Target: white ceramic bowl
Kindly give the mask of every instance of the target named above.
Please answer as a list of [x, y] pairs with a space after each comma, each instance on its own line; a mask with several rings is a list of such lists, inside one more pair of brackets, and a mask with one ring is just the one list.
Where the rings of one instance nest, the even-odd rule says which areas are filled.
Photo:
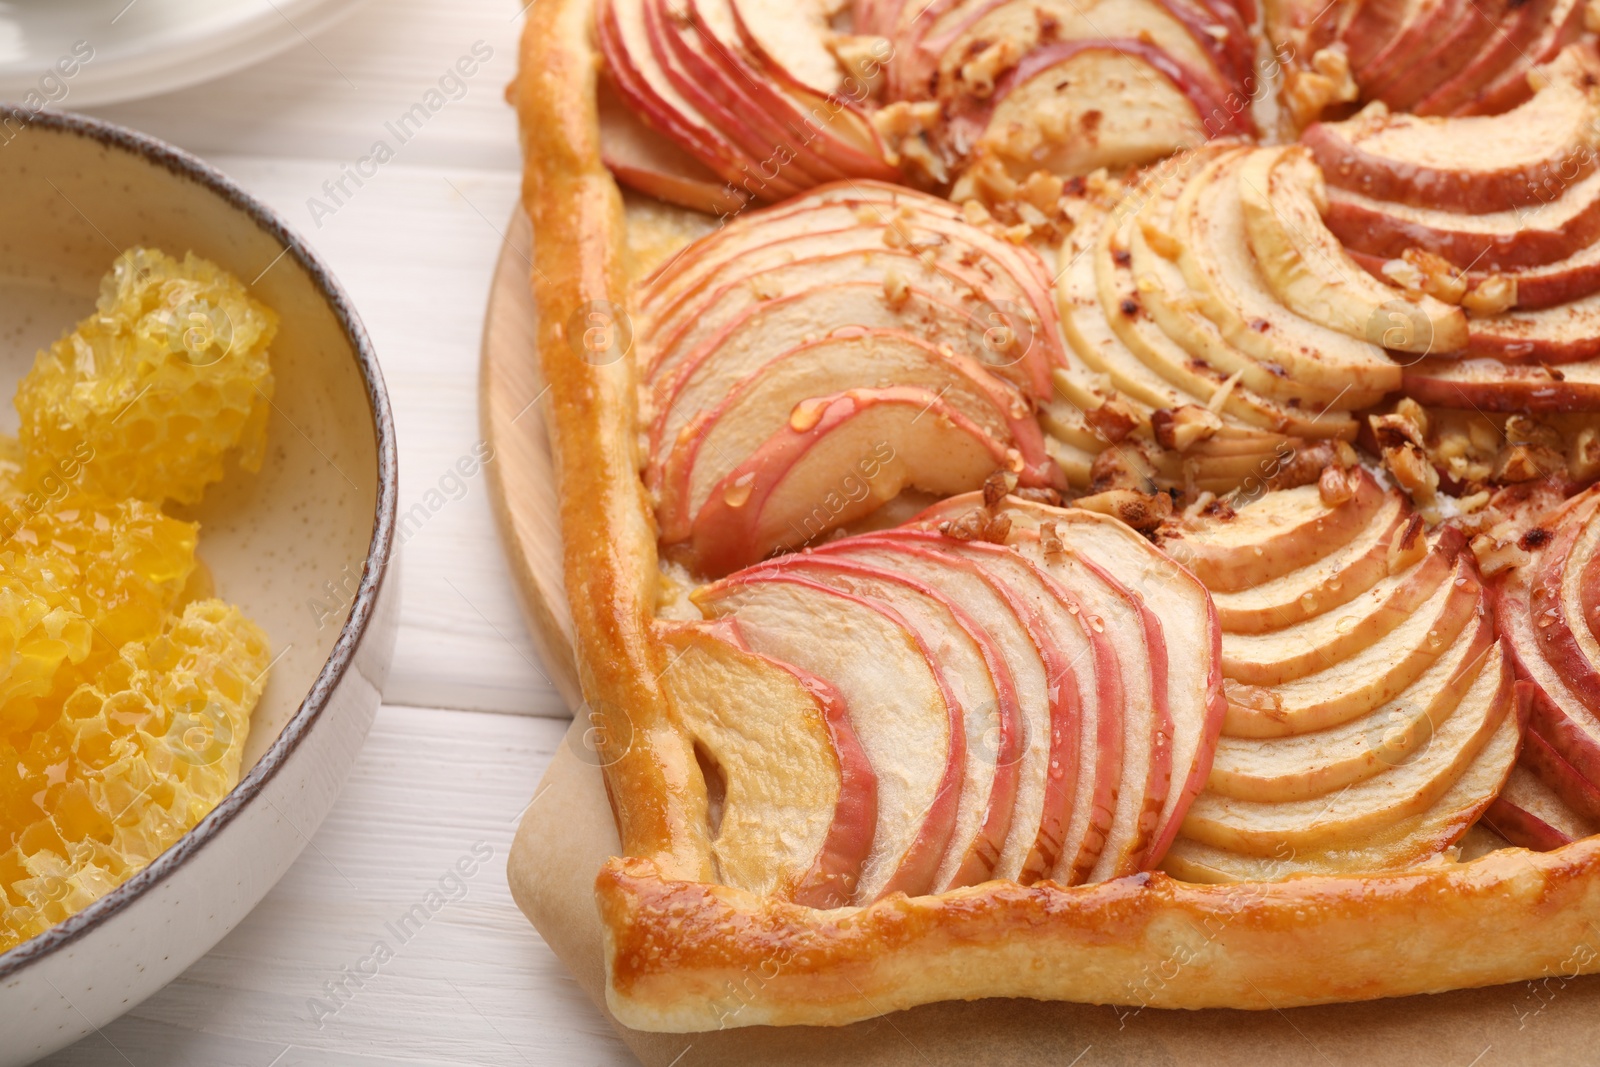
[[[232, 272], [281, 317], [272, 352], [277, 383], [266, 464], [256, 476], [233, 470], [187, 515], [201, 522], [200, 554], [215, 575], [219, 595], [239, 605], [268, 632], [277, 660], [254, 716], [238, 785], [205, 819], [147, 868], [81, 913], [0, 956], [0, 1065], [22, 1064], [59, 1049], [138, 1004], [203, 955], [247, 914], [293, 862], [333, 804], [372, 720], [391, 658], [397, 624], [398, 579], [390, 563], [397, 487], [394, 431], [382, 379], [363, 326], [329, 272], [275, 215], [213, 169], [170, 146], [108, 124], [73, 116], [19, 112], [0, 107], [0, 381], [8, 394], [38, 350], [91, 310], [97, 283], [119, 250], [140, 243], [178, 255], [191, 250]], [[0, 400], [0, 431], [14, 432], [15, 412]]]

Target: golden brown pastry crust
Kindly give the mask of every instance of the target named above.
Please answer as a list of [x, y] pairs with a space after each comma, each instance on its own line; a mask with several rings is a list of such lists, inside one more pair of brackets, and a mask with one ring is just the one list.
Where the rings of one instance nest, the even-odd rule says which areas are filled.
[[1600, 839], [1588, 839], [1547, 854], [1505, 849], [1465, 864], [1443, 862], [1408, 873], [1223, 886], [1191, 886], [1158, 873], [1072, 889], [992, 883], [928, 897], [893, 896], [864, 908], [817, 911], [710, 883], [704, 785], [659, 680], [667, 661], [651, 630], [657, 573], [655, 526], [638, 473], [634, 368], [630, 359], [594, 366], [568, 337], [568, 323], [590, 303], [625, 304], [627, 253], [621, 195], [599, 158], [591, 0], [546, 0], [530, 8], [513, 98], [519, 110], [526, 163], [523, 201], [536, 233], [533, 286], [540, 313], [539, 354], [546, 377], [565, 544], [565, 569], [580, 675], [626, 859], [613, 860], [600, 871], [595, 890], [606, 931], [609, 1006], [621, 1023], [639, 1029], [682, 1032], [762, 1024], [836, 1025], [938, 1000], [1019, 997], [1156, 1007], [1261, 1009], [1405, 995], [1599, 969]]

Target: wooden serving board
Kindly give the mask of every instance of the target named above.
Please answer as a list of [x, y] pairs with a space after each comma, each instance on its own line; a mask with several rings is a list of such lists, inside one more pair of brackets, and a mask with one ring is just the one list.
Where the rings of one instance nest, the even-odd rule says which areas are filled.
[[545, 387], [536, 355], [537, 310], [530, 286], [532, 232], [527, 217], [520, 208], [513, 212], [492, 280], [482, 344], [480, 378], [480, 417], [483, 435], [492, 450], [493, 461], [487, 464], [491, 498], [535, 647], [551, 679], [572, 710], [583, 700], [574, 662], [571, 620], [564, 588], [559, 505], [544, 406]]

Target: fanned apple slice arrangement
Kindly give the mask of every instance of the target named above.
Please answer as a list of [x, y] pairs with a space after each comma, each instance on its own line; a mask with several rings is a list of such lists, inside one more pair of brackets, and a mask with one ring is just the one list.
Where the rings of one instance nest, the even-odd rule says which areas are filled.
[[790, 3], [767, 0], [602, 0], [596, 14], [597, 39], [607, 67], [603, 89], [627, 107], [601, 107], [602, 156], [618, 177], [645, 192], [697, 210], [725, 213], [749, 201], [777, 201], [818, 185], [847, 178], [895, 179], [899, 173], [866, 110], [872, 78], [888, 54], [874, 55], [870, 43], [850, 70], [826, 46], [833, 39], [827, 7], [812, 0]]
[[1447, 526], [1430, 537], [1400, 492], [1382, 490], [1364, 470], [1328, 468], [1317, 483], [1272, 493], [1235, 509], [1221, 508], [1168, 527], [1161, 544], [1209, 587], [1219, 612], [1228, 709], [1206, 793], [1192, 806], [1164, 867], [1189, 881], [1273, 880], [1297, 873], [1376, 871], [1414, 865], [1455, 843], [1496, 797], [1516, 758], [1519, 736], [1511, 668], [1499, 645], [1483, 582], [1459, 532]]
[[1019, 179], [1041, 168], [1056, 174], [1083, 174], [1100, 167], [1140, 166], [1215, 136], [1254, 133], [1253, 98], [1256, 94], [1255, 49], [1248, 14], [1229, 2], [1205, 0], [1045, 0], [858, 0], [855, 6], [856, 32], [884, 36], [892, 45], [886, 93], [888, 100], [935, 104], [941, 117], [933, 137], [941, 163], [932, 176], [940, 180], [966, 163], [994, 164]]
[[977, 489], [996, 468], [1014, 472], [1023, 488], [1065, 487], [1032, 411], [1034, 402], [1049, 395], [1052, 369], [1064, 363], [1046, 266], [1036, 253], [972, 225], [947, 201], [881, 183], [856, 182], [826, 187], [767, 211], [753, 212], [685, 249], [640, 290], [641, 335], [650, 339], [642, 359], [649, 484], [655, 494], [662, 542], [699, 573], [719, 575], [818, 539], [912, 489], [943, 496]]
[[[1537, 91], [1523, 105], [1496, 117], [1437, 119], [1395, 114], [1376, 104], [1346, 122], [1314, 125], [1303, 136], [1327, 180], [1325, 221], [1363, 268], [1413, 293], [1427, 293], [1461, 307], [1468, 318], [1462, 344], [1442, 344], [1438, 332], [1405, 371], [1404, 392], [1425, 404], [1492, 411], [1555, 412], [1600, 410], [1600, 172], [1596, 170], [1596, 76], [1593, 56], [1573, 47], [1536, 74]], [[1429, 325], [1410, 312], [1395, 318], [1396, 331], [1426, 338]]]
[[1426, 116], [1499, 114], [1523, 102], [1529, 94], [1528, 75], [1535, 66], [1549, 62], [1584, 33], [1586, 4], [1579, 0], [1431, 0], [1419, 3], [1374, 3], [1363, 0], [1294, 0], [1274, 6], [1278, 25], [1271, 28], [1282, 52], [1296, 58], [1286, 81], [1286, 93], [1308, 119], [1325, 106], [1357, 100], [1379, 101], [1391, 108]]
[[[998, 878], [1075, 884], [1135, 873], [1159, 863], [1206, 779], [1224, 711], [1217, 618], [1203, 586], [1131, 529], [1110, 517], [1008, 498], [991, 482], [989, 496], [955, 496], [901, 529], [849, 537], [732, 574], [692, 594], [710, 622], [669, 624], [669, 642], [690, 667], [671, 687], [708, 777], [725, 783], [713, 852], [723, 881], [821, 907], [866, 903], [893, 892], [924, 895]], [[775, 827], [784, 827], [779, 848], [770, 846]]]
[[1314, 440], [1355, 440], [1359, 427], [1352, 412], [1369, 406], [1400, 385], [1401, 368], [1383, 346], [1366, 337], [1372, 317], [1385, 302], [1397, 302], [1438, 323], [1439, 332], [1460, 331], [1461, 312], [1428, 297], [1409, 303], [1352, 264], [1315, 212], [1315, 168], [1299, 150], [1214, 147], [1153, 167], [1119, 195], [1087, 198], [1073, 213], [1077, 223], [1062, 250], [1058, 293], [1063, 326], [1078, 363], [1055, 372], [1059, 399], [1043, 413], [1063, 466], [1076, 485], [1101, 480], [1107, 465], [1140, 467], [1168, 485], [1222, 493]]
[[1530, 528], [1521, 541], [1532, 549], [1527, 563], [1510, 571], [1497, 583], [1496, 604], [1501, 632], [1524, 685], [1530, 710], [1520, 771], [1488, 817], [1507, 839], [1531, 848], [1553, 848], [1600, 829], [1600, 633], [1600, 493], [1593, 489], [1570, 499]]

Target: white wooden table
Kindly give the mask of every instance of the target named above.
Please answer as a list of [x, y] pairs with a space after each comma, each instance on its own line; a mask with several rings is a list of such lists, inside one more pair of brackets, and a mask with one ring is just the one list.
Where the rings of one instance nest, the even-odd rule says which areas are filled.
[[[92, 111], [202, 155], [280, 211], [328, 262], [352, 295], [377, 347], [399, 427], [402, 513], [438, 487], [449, 500], [414, 530], [401, 551], [403, 614], [395, 667], [368, 743], [336, 808], [294, 868], [240, 927], [177, 981], [103, 1031], [44, 1061], [52, 1066], [126, 1064], [138, 1067], [623, 1064], [635, 1062], [514, 905], [503, 868], [516, 822], [565, 728], [567, 712], [528, 641], [480, 474], [463, 487], [451, 480], [455, 460], [478, 444], [477, 369], [485, 297], [503, 230], [515, 204], [520, 166], [514, 123], [502, 93], [514, 70], [522, 0], [380, 0], [289, 52], [223, 80], [165, 96]], [[345, 203], [333, 206], [322, 188], [385, 136], [385, 129], [479, 41], [493, 54], [453, 100]], [[442, 880], [451, 901], [403, 943], [389, 926]], [[493, 856], [458, 887], [446, 872], [475, 849]], [[326, 989], [350, 972], [362, 976], [353, 996], [336, 1003]], [[337, 208], [313, 218], [312, 197]], [[381, 941], [393, 958], [374, 959]]]

